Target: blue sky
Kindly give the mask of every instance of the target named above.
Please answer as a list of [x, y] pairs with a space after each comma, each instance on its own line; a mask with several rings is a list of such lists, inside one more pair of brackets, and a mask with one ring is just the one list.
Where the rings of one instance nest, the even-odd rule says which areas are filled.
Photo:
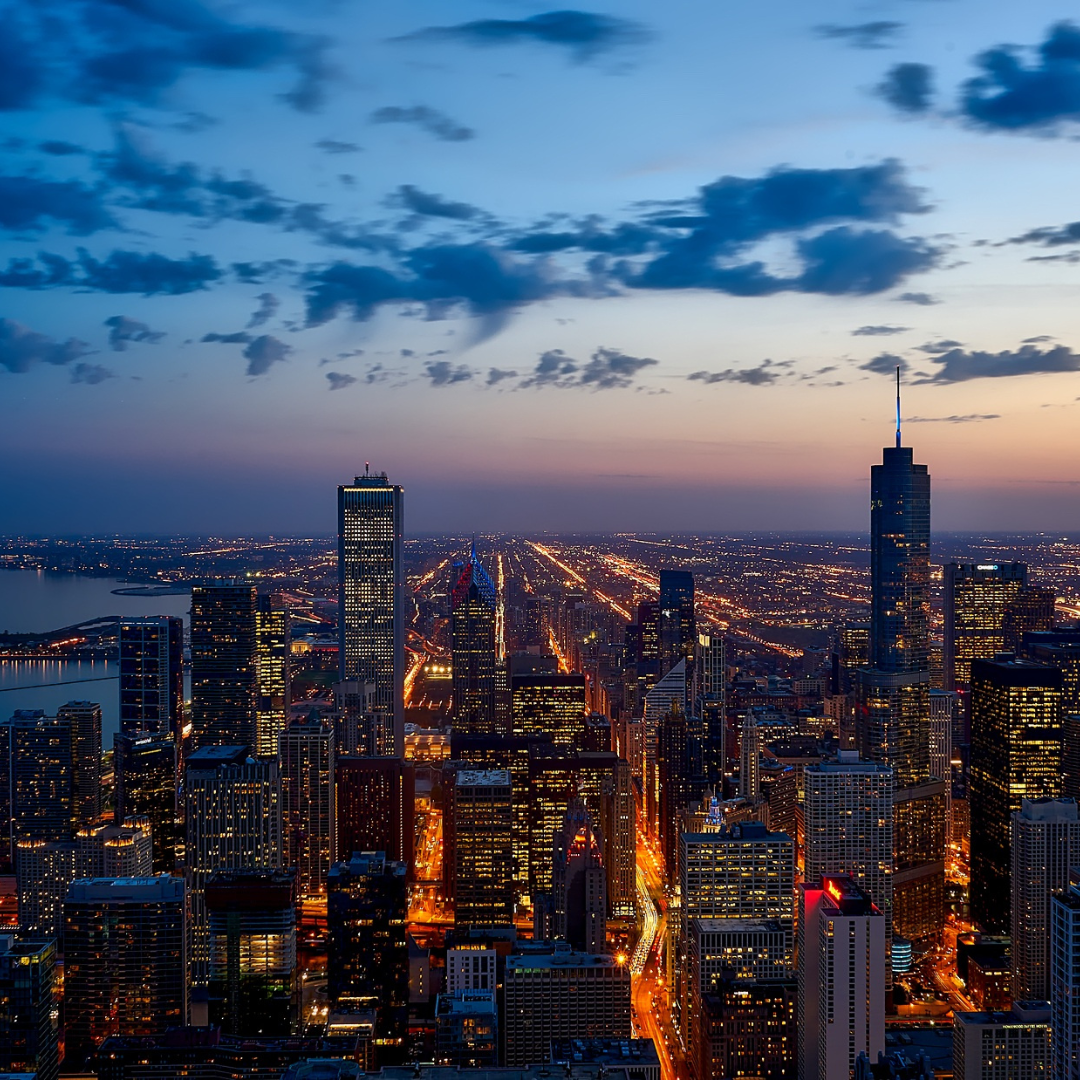
[[937, 529], [1080, 529], [1077, 462], [1079, 225], [1080, 39], [1067, 4], [937, 0], [798, 4], [634, 3], [559, 10], [513, 0], [375, 5], [353, 0], [239, 3], [210, 0], [46, 0], [0, 6], [0, 415], [0, 531], [321, 532], [333, 528], [333, 487], [370, 461], [407, 487], [410, 530], [865, 528], [868, 465], [891, 438], [891, 372], [904, 366], [906, 436], [934, 476]]

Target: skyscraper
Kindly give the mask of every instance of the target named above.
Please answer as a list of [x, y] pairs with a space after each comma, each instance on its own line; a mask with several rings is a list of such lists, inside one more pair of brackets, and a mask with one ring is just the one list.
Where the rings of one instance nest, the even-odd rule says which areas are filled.
[[4, 724], [0, 744], [5, 753], [9, 788], [10, 838], [12, 857], [18, 839], [60, 840], [72, 837], [74, 829], [72, 730], [70, 725], [55, 717], [49, 717], [41, 710], [17, 710]]
[[338, 487], [339, 678], [373, 684], [371, 706], [379, 720], [382, 735], [378, 752], [401, 756], [404, 751], [404, 620], [405, 578], [402, 557], [403, 527], [403, 489], [390, 484], [385, 473], [357, 476], [353, 484]]
[[279, 735], [279, 745], [282, 792], [283, 844], [285, 866], [295, 869], [300, 900], [325, 897], [327, 874], [337, 858], [335, 796], [335, 750], [333, 727], [314, 714], [305, 721], [293, 723]]
[[603, 863], [604, 843], [580, 797], [571, 802], [562, 826], [554, 839], [553, 885], [554, 936], [570, 944], [571, 948], [588, 953], [602, 953], [606, 951], [606, 926], [607, 906], [605, 869]]
[[177, 746], [171, 734], [138, 733], [126, 734], [121, 732], [114, 736], [114, 767], [116, 798], [116, 822], [121, 825], [126, 817], [145, 816], [150, 820], [153, 846], [153, 872], [170, 874], [176, 866], [178, 844], [182, 838], [182, 827], [178, 812]]
[[170, 735], [175, 739], [183, 729], [183, 622], [180, 618], [164, 616], [122, 617], [119, 624], [119, 681], [121, 733], [125, 735], [146, 732]]
[[664, 674], [680, 660], [686, 660], [688, 670], [693, 664], [697, 639], [694, 582], [691, 571], [661, 569], [659, 577], [659, 625], [660, 675]]
[[451, 618], [453, 727], [455, 732], [467, 734], [497, 734], [496, 713], [496, 624], [497, 598], [494, 584], [479, 562], [474, 545], [467, 563], [461, 568], [450, 595]]
[[102, 803], [101, 781], [102, 777], [102, 714], [100, 704], [88, 701], [71, 701], [58, 709], [57, 719], [70, 726], [72, 753], [72, 800], [73, 822], [76, 829], [94, 825], [101, 813]]
[[368, 757], [345, 755], [335, 758], [336, 824], [337, 848], [341, 857], [346, 858], [356, 851], [383, 851], [388, 859], [411, 865], [413, 852], [415, 771], [413, 763], [396, 757]]
[[1057, 798], [1061, 793], [1062, 755], [1061, 705], [1062, 677], [1061, 670], [1009, 657], [971, 661], [971, 697], [972, 737], [969, 796], [971, 820], [971, 869], [970, 902], [972, 920], [985, 931], [1004, 932], [1010, 926], [1010, 820], [1013, 813], [1022, 809], [1022, 799]]
[[261, 757], [274, 757], [278, 751], [278, 739], [286, 726], [290, 702], [290, 622], [289, 611], [280, 595], [263, 594], [257, 597], [255, 618], [256, 626], [256, 675], [257, 687], [255, 754]]
[[193, 587], [191, 625], [192, 699], [192, 732], [195, 747], [243, 744], [255, 747], [257, 734], [258, 674], [256, 615], [257, 596], [255, 586], [241, 581], [227, 580]]
[[556, 743], [568, 747], [578, 746], [583, 741], [586, 715], [585, 676], [572, 674], [533, 674], [529, 675], [514, 675], [511, 680], [513, 734], [520, 736], [546, 734]]
[[1080, 884], [1070, 881], [1069, 888], [1051, 899], [1049, 944], [1051, 981], [1049, 999], [1052, 1006], [1051, 1027], [1053, 1032], [1051, 1077], [1055, 1080], [1075, 1080], [1080, 1064]]
[[513, 924], [514, 904], [513, 822], [511, 776], [508, 769], [460, 770], [456, 775], [453, 799], [453, 817], [455, 926], [460, 928], [509, 926]]
[[114, 1035], [139, 1036], [154, 1035], [185, 1023], [187, 1014], [186, 941], [184, 881], [163, 875], [156, 877], [83, 879], [73, 883], [64, 904], [65, 1002], [65, 1065], [85, 1061], [90, 1052], [106, 1037]]
[[31, 1074], [38, 1080], [58, 1080], [58, 1034], [55, 1016], [54, 986], [57, 945], [53, 939], [16, 940], [14, 934], [0, 934], [0, 1070], [20, 1075]]

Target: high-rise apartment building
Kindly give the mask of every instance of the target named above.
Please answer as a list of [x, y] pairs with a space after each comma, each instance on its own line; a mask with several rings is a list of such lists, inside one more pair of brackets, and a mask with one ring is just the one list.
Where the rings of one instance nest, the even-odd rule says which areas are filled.
[[328, 947], [327, 990], [330, 1001], [341, 1009], [376, 1010], [376, 1037], [401, 1044], [407, 1032], [409, 996], [409, 964], [406, 928], [408, 912], [405, 864], [387, 859], [382, 852], [356, 852], [346, 861], [332, 867], [328, 880]]
[[585, 1039], [600, 1038], [629, 1039], [631, 1032], [630, 1007], [630, 967], [611, 956], [586, 954], [567, 950], [558, 950], [552, 955], [514, 955], [507, 958], [505, 967], [503, 1020], [504, 1064], [511, 1067], [548, 1062], [551, 1040], [575, 1038]]
[[58, 1031], [55, 1016], [54, 988], [57, 945], [54, 939], [17, 939], [12, 933], [0, 934], [0, 1069], [4, 1074], [31, 1075], [37, 1080], [57, 1080], [59, 1071]]
[[1080, 1070], [1080, 884], [1071, 879], [1068, 889], [1052, 898], [1050, 913], [1050, 976], [1051, 1028], [1053, 1033], [1051, 1077], [1055, 1080], [1075, 1080]]
[[80, 879], [72, 884], [64, 904], [65, 1004], [65, 1068], [82, 1061], [108, 1036], [149, 1036], [186, 1023], [187, 1010], [185, 897], [183, 880], [163, 875], [154, 877]]
[[256, 745], [258, 696], [258, 638], [256, 621], [257, 595], [255, 586], [239, 580], [223, 580], [193, 587], [191, 617], [191, 663], [192, 733], [195, 747], [218, 745]]
[[170, 733], [140, 733], [126, 734], [122, 732], [114, 736], [114, 768], [116, 803], [115, 819], [120, 825], [127, 817], [140, 816], [149, 818], [153, 848], [153, 873], [171, 873], [176, 866], [178, 845], [182, 839], [182, 824], [179, 818], [178, 795], [177, 744]]
[[325, 897], [327, 876], [337, 857], [335, 797], [335, 748], [333, 727], [314, 714], [305, 721], [294, 722], [279, 735], [279, 757], [282, 791], [283, 847], [285, 865], [295, 870], [298, 893], [301, 900]]
[[832, 1080], [850, 1075], [861, 1052], [874, 1062], [885, 1045], [885, 1004], [886, 962], [884, 917], [867, 894], [845, 875], [828, 875], [817, 881], [799, 885], [799, 1019], [798, 1080]]
[[588, 953], [606, 952], [606, 925], [607, 911], [606, 876], [603, 861], [604, 842], [582, 800], [576, 797], [571, 803], [561, 828], [554, 838], [553, 881], [552, 901], [554, 920], [554, 936], [568, 943], [572, 949]]
[[568, 747], [578, 747], [583, 741], [586, 716], [586, 683], [584, 675], [568, 674], [530, 674], [511, 677], [511, 713], [513, 734], [518, 736], [547, 735], [556, 743]]
[[454, 731], [466, 734], [496, 734], [496, 632], [497, 596], [495, 586], [481, 564], [473, 546], [468, 562], [455, 569], [457, 576], [450, 593], [452, 666], [452, 720]]
[[657, 768], [659, 788], [658, 829], [662, 855], [669, 877], [674, 879], [677, 871], [678, 840], [681, 817], [691, 797], [691, 772], [690, 741], [686, 716], [682, 713], [674, 713], [660, 721], [657, 731]]
[[336, 818], [337, 850], [343, 859], [358, 851], [383, 851], [390, 860], [411, 865], [413, 852], [415, 771], [412, 763], [398, 757], [367, 757], [345, 755], [335, 758]]
[[627, 761], [621, 758], [615, 763], [610, 776], [603, 778], [601, 790], [600, 826], [605, 842], [604, 864], [607, 878], [608, 913], [613, 917], [633, 917], [636, 910], [636, 816], [631, 769]]
[[1051, 1067], [1051, 1009], [1048, 1001], [1016, 1001], [1008, 1012], [955, 1012], [953, 1030], [953, 1080], [1009, 1080], [1069, 1077], [1073, 1074], [1052, 1072]]
[[0, 728], [0, 749], [4, 752], [8, 783], [9, 839], [13, 858], [16, 843], [21, 839], [62, 840], [72, 837], [77, 821], [75, 812], [72, 726], [58, 717], [48, 717], [42, 710], [17, 710]]
[[278, 740], [287, 723], [290, 703], [290, 618], [288, 608], [280, 595], [265, 594], [257, 596], [255, 617], [256, 631], [256, 729], [254, 749], [258, 757], [275, 757], [278, 752]]
[[400, 756], [404, 753], [404, 623], [405, 577], [402, 556], [403, 530], [403, 489], [390, 484], [385, 474], [357, 475], [353, 484], [338, 487], [339, 678], [372, 684], [371, 708], [377, 719], [381, 735], [377, 752]]
[[175, 740], [183, 729], [183, 621], [177, 616], [121, 617], [118, 629], [120, 724], [121, 734], [130, 735], [144, 732], [168, 735]]
[[480, 928], [512, 925], [514, 910], [512, 785], [509, 769], [461, 770], [456, 773], [453, 798], [453, 834], [455, 926], [459, 928]]
[[1080, 863], [1080, 820], [1074, 799], [1024, 799], [1020, 810], [1011, 814], [1011, 933], [1012, 997], [1014, 1001], [1042, 1000], [1050, 997], [1050, 908], [1053, 895], [1067, 891], [1070, 880], [1070, 869]]
[[285, 1036], [298, 1033], [300, 1014], [300, 991], [296, 933], [296, 877], [293, 869], [219, 871], [210, 876], [204, 889], [209, 929], [209, 1007], [211, 1024], [219, 1025], [224, 1033], [252, 1037]]
[[71, 701], [58, 709], [57, 720], [70, 726], [72, 754], [72, 801], [73, 823], [76, 829], [96, 825], [102, 809], [102, 714], [100, 704], [88, 701]]
[[274, 870], [282, 866], [281, 817], [281, 788], [277, 762], [254, 759], [248, 746], [211, 745], [200, 748], [189, 757], [185, 773], [186, 861], [191, 919], [191, 958], [193, 983], [204, 986], [209, 975], [209, 930], [205, 891], [210, 876], [216, 872], [249, 869]]
[[1022, 809], [1022, 799], [1055, 798], [1061, 796], [1062, 754], [1061, 705], [1062, 673], [1058, 669], [1008, 657], [971, 661], [971, 726], [972, 736], [969, 797], [971, 817], [971, 874], [970, 899], [972, 920], [985, 931], [1002, 932], [1010, 926], [1010, 815]]

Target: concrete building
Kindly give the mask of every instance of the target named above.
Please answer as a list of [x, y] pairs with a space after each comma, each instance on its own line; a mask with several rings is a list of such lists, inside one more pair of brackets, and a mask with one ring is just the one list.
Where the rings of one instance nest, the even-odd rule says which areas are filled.
[[494, 990], [463, 990], [453, 994], [447, 993], [438, 995], [435, 1014], [437, 1027], [436, 1038], [436, 1063], [443, 1065], [454, 1065], [469, 1069], [496, 1065], [499, 1057], [498, 1014]]
[[1023, 1001], [1014, 1003], [1010, 1012], [955, 1012], [954, 1017], [954, 1041], [953, 1072], [954, 1080], [1041, 1080], [1052, 1076], [1050, 1055], [1051, 1009], [1047, 1001]]
[[698, 1080], [727, 1080], [732, 1077], [754, 1077], [760, 1080], [788, 1080], [792, 1077], [796, 1035], [796, 982], [792, 979], [762, 982], [752, 979], [737, 979], [729, 969], [702, 999], [691, 1051]]
[[446, 991], [451, 995], [470, 990], [490, 991], [495, 989], [497, 979], [495, 950], [484, 945], [460, 944], [446, 950]]

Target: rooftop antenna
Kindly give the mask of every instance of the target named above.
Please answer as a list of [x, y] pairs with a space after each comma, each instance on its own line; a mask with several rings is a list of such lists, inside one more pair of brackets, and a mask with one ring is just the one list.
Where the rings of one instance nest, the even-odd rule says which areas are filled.
[[370, 464], [369, 462], [365, 462], [365, 475], [370, 475]]
[[900, 397], [901, 369], [900, 365], [897, 365], [896, 372], [896, 447], [901, 448], [901, 408]]

